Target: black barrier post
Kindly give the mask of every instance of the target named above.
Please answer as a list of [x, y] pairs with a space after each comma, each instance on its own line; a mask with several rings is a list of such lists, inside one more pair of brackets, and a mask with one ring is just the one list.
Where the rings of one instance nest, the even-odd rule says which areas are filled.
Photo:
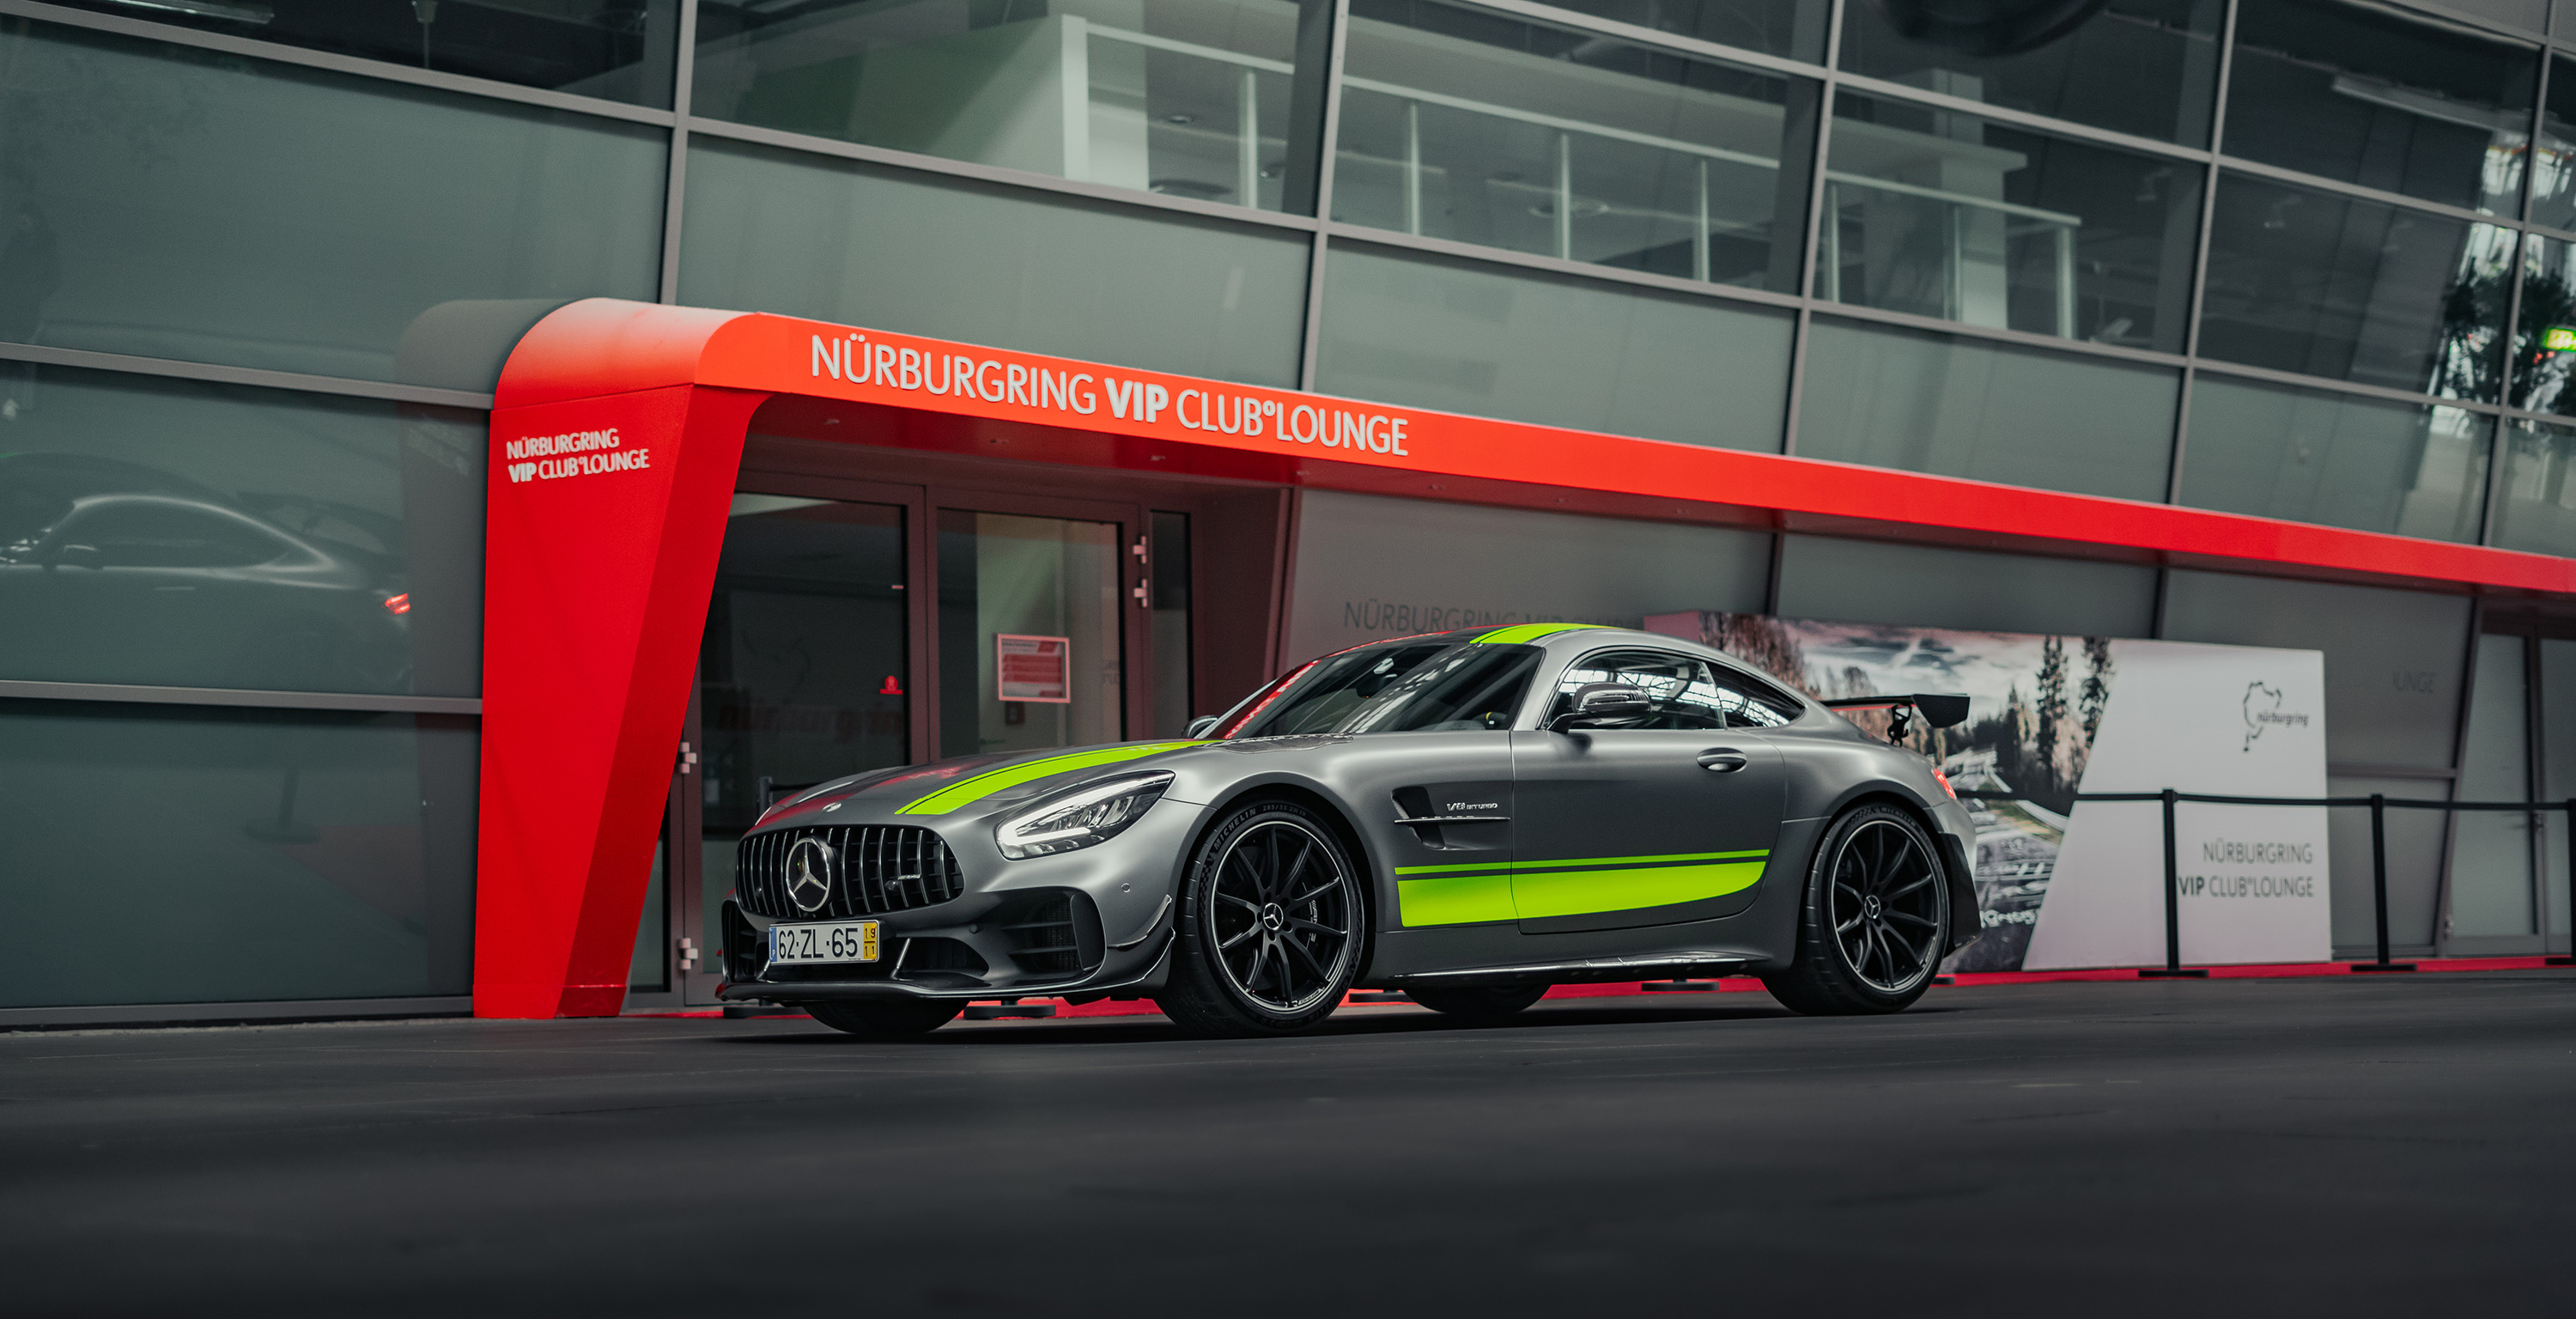
[[2137, 974], [2142, 978], [2199, 978], [2208, 975], [2205, 969], [2183, 969], [2179, 956], [2178, 873], [2176, 822], [2177, 790], [2167, 787], [2160, 795], [2162, 805], [2165, 927], [2167, 960], [2164, 969], [2141, 969]]
[[2373, 875], [2377, 957], [2375, 962], [2356, 964], [2353, 969], [2358, 972], [2405, 972], [2417, 970], [2414, 963], [2394, 963], [2390, 961], [2385, 830], [2385, 795], [2373, 792], [2369, 799], [2373, 856]]
[[[2576, 965], [2576, 798], [2572, 798], [2563, 804], [2567, 814], [2566, 831], [2568, 842], [2568, 888], [2571, 919], [2571, 955], [2550, 956], [2545, 959], [2548, 965]], [[2548, 936], [2544, 929], [2543, 934], [2544, 954]]]

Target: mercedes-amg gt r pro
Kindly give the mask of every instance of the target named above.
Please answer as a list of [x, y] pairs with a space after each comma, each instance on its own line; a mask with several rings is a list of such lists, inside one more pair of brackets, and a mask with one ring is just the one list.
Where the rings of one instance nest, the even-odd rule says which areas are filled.
[[[1367, 645], [1305, 664], [1179, 740], [961, 759], [863, 774], [813, 787], [775, 805], [740, 843], [734, 894], [723, 908], [723, 999], [796, 1005], [840, 1030], [880, 1037], [934, 1030], [975, 999], [1148, 997], [1184, 1029], [1218, 1035], [1281, 1035], [1317, 1025], [1356, 986], [1391, 988], [1446, 1014], [1498, 1019], [1530, 1005], [1557, 983], [1753, 973], [1788, 1007], [1807, 1013], [1897, 1012], [1925, 991], [1941, 959], [1979, 931], [1971, 886], [1972, 822], [1931, 763], [1707, 647], [1649, 633], [1551, 623], [1420, 636]], [[1943, 725], [1965, 717], [1966, 698], [1921, 695], [1848, 701]]]

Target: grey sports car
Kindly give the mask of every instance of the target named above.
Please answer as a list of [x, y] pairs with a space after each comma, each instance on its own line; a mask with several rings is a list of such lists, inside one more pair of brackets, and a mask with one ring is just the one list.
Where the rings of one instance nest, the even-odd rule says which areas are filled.
[[[1897, 1012], [1925, 991], [1942, 956], [1976, 938], [1971, 821], [1933, 765], [1710, 648], [1655, 634], [1580, 625], [1540, 624], [1402, 638], [1351, 649], [1298, 667], [1180, 740], [975, 758], [868, 773], [815, 786], [775, 805], [740, 843], [735, 893], [724, 906], [724, 999], [798, 1005], [836, 1029], [879, 1037], [935, 1030], [975, 999], [1149, 997], [1183, 1028], [1210, 1035], [1277, 1035], [1316, 1026], [1356, 986], [1399, 989], [1426, 1007], [1471, 1018], [1507, 1017], [1560, 983], [1753, 973], [1787, 1006], [1805, 1013]], [[1908, 696], [1848, 701], [1943, 725], [1965, 717], [1964, 697]]]

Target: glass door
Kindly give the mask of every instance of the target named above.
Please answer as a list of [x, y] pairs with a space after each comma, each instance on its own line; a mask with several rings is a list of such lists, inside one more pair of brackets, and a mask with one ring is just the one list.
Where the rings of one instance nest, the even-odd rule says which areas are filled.
[[943, 757], [1113, 743], [1126, 739], [1126, 593], [1121, 562], [1125, 527], [1119, 522], [945, 508], [938, 512], [938, 605], [940, 749]]
[[[737, 841], [771, 802], [816, 782], [913, 760], [907, 509], [899, 505], [744, 492], [734, 496], [703, 638], [695, 706], [687, 740], [697, 751], [694, 883], [683, 884], [680, 928], [703, 950], [721, 947], [720, 902], [732, 886]], [[711, 954], [698, 957], [685, 978], [688, 1002], [709, 1003], [719, 976]]]

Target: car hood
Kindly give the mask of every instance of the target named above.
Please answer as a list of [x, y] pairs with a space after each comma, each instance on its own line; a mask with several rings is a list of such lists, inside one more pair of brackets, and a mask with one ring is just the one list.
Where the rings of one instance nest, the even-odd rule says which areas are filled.
[[877, 770], [816, 785], [772, 807], [754, 826], [754, 832], [809, 825], [882, 824], [927, 824], [979, 815], [1092, 779], [1143, 768], [1166, 768], [1171, 759], [1223, 744], [1184, 740], [1159, 740], [952, 758], [931, 764]]

